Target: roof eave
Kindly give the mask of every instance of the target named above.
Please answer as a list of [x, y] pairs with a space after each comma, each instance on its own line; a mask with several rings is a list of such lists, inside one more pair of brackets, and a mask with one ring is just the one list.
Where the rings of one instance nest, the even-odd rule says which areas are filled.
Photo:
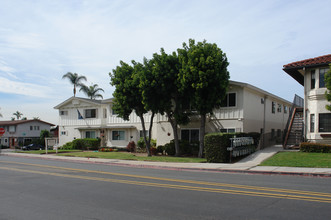
[[284, 68], [283, 70], [294, 79], [303, 86], [304, 86], [304, 77], [298, 70], [302, 68]]

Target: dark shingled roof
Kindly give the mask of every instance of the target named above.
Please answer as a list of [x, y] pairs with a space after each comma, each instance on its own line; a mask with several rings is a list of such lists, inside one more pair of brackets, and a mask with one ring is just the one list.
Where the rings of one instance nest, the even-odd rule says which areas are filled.
[[0, 126], [1, 126], [15, 125], [22, 124], [30, 122], [38, 122], [50, 125], [50, 126], [54, 126], [54, 124], [50, 123], [37, 119], [33, 119], [29, 120], [21, 120], [5, 121], [0, 121]]

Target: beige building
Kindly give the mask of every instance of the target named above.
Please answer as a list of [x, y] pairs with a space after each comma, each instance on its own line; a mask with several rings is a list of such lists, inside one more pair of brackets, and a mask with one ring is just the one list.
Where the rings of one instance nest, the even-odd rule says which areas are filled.
[[304, 136], [307, 141], [331, 143], [331, 112], [326, 109], [325, 106], [330, 103], [326, 100], [325, 93], [327, 90], [325, 84], [324, 78], [325, 74], [329, 69], [329, 65], [331, 64], [331, 54], [318, 57], [294, 62], [284, 65], [283, 70], [288, 74], [294, 78], [297, 82], [304, 86], [304, 109], [303, 113], [304, 123]]
[[[258, 132], [271, 133], [272, 136], [280, 138], [289, 117], [289, 110], [291, 103], [279, 97], [251, 85], [245, 83], [230, 81], [228, 92], [221, 108], [215, 110], [213, 115], [207, 117], [206, 132]], [[113, 99], [99, 100], [93, 100], [84, 98], [72, 97], [62, 103], [54, 107], [59, 110], [59, 145], [62, 145], [77, 138], [93, 138], [100, 137], [103, 145], [121, 147], [125, 147], [129, 141], [133, 141], [137, 142], [142, 135], [142, 126], [139, 118], [135, 113], [131, 113], [129, 122], [117, 117], [117, 113], [112, 110], [112, 105]], [[158, 114], [154, 117], [152, 132], [152, 138], [157, 140], [157, 145], [162, 145], [170, 142], [174, 137], [172, 128], [165, 115]], [[183, 126], [179, 126], [178, 133], [180, 139], [185, 139], [191, 141], [199, 140], [199, 130], [200, 124], [198, 116], [193, 116], [190, 124]], [[150, 121], [150, 114], [144, 115], [147, 129]]]

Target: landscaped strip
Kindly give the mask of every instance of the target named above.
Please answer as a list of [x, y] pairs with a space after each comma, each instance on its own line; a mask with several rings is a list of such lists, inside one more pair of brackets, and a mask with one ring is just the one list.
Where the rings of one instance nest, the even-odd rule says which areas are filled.
[[303, 167], [324, 168], [331, 168], [331, 153], [316, 153], [296, 152], [279, 152], [272, 157], [264, 161], [259, 165], [262, 166], [276, 166], [297, 167]]
[[137, 156], [134, 154], [123, 152], [93, 152], [89, 151], [91, 152], [84, 152], [66, 153], [57, 154], [60, 156], [83, 157], [93, 158], [114, 159], [128, 160], [147, 161], [168, 162], [173, 162], [192, 163], [201, 163], [206, 162], [206, 159], [202, 158], [181, 157], [163, 156], [154, 156], [150, 157], [144, 156]]

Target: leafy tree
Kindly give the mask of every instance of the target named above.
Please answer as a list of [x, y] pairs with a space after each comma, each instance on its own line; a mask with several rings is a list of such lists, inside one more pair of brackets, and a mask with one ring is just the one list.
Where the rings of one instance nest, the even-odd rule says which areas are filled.
[[154, 116], [155, 112], [152, 111], [150, 122], [149, 131], [149, 136], [147, 139], [146, 132], [144, 114], [148, 112], [143, 103], [142, 92], [140, 86], [140, 80], [141, 76], [145, 71], [149, 71], [148, 67], [149, 67], [147, 59], [143, 64], [132, 61], [132, 66], [120, 60], [120, 66], [118, 66], [113, 70], [113, 74], [109, 74], [111, 78], [111, 85], [116, 87], [113, 96], [114, 98], [113, 109], [119, 114], [117, 115], [125, 120], [129, 120], [129, 116], [133, 111], [137, 114], [141, 121], [143, 130], [144, 140], [145, 141], [148, 154], [148, 156], [151, 156], [150, 147], [151, 134]]
[[81, 87], [79, 91], [83, 91], [90, 99], [95, 99], [99, 97], [102, 99], [103, 99], [103, 96], [98, 92], [103, 92], [105, 91], [101, 88], [98, 88], [98, 84], [94, 84], [90, 86], [87, 86], [83, 84], [81, 84]]
[[27, 120], [27, 117], [24, 117], [20, 120]]
[[21, 112], [17, 111], [14, 113], [13, 112], [14, 117], [15, 115], [17, 119], [20, 119], [23, 115]]
[[43, 146], [44, 144], [45, 146], [45, 138], [51, 137], [50, 136], [50, 132], [47, 130], [41, 130], [40, 135], [40, 140]]
[[70, 83], [74, 85], [74, 90], [73, 88], [74, 97], [76, 94], [76, 87], [81, 87], [81, 81], [85, 80], [86, 82], [87, 80], [85, 76], [80, 76], [76, 73], [73, 73], [69, 72], [65, 74], [62, 77], [62, 79], [66, 79], [65, 78], [69, 79]]
[[183, 48], [178, 50], [178, 55], [180, 63], [182, 64], [179, 73], [179, 79], [183, 87], [184, 88], [189, 90], [191, 95], [190, 103], [193, 109], [194, 109], [199, 113], [201, 122], [200, 127], [200, 138], [199, 157], [203, 157], [206, 114], [212, 114], [214, 108], [219, 107], [223, 98], [225, 97], [229, 81], [229, 73], [227, 69], [228, 63], [226, 55], [216, 44], [207, 43], [206, 41], [195, 43], [194, 39], [190, 39], [189, 44], [183, 43]]
[[160, 54], [155, 53], [152, 60], [149, 63], [151, 66], [152, 71], [147, 71], [142, 74], [140, 87], [141, 85], [143, 101], [147, 109], [153, 109], [153, 111], [162, 114], [166, 114], [173, 130], [176, 154], [176, 156], [179, 156], [178, 124], [186, 124], [189, 120], [186, 113], [182, 110], [182, 104], [187, 97], [182, 89], [181, 92], [179, 88], [182, 85], [178, 83], [179, 65], [179, 61], [176, 53], [166, 54], [163, 48], [161, 48]]
[[[330, 103], [331, 101], [331, 63], [330, 66], [329, 64], [330, 68], [328, 72], [326, 73], [325, 78], [326, 85], [327, 91], [325, 92], [326, 98]], [[331, 111], [331, 103], [330, 105], [326, 105], [326, 109], [330, 111]]]

